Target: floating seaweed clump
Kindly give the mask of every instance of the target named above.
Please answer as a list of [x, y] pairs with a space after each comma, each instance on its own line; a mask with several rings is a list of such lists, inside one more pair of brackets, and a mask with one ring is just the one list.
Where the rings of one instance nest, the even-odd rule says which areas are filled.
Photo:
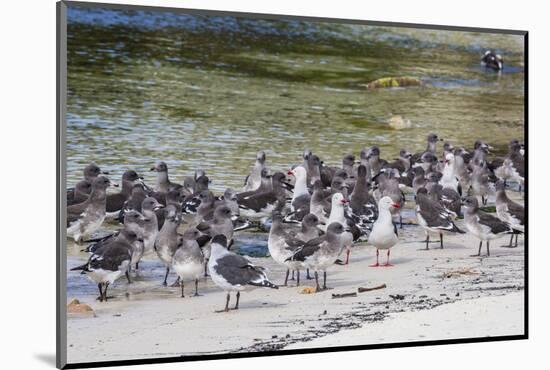
[[421, 86], [422, 84], [421, 80], [413, 77], [386, 77], [384, 78], [378, 79], [371, 82], [366, 85], [367, 89], [389, 88], [396, 87]]

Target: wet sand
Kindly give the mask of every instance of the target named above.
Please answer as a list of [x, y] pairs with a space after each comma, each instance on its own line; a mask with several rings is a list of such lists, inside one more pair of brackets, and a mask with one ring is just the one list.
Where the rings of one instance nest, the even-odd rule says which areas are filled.
[[[75, 296], [95, 309], [95, 317], [70, 317], [68, 321], [68, 357], [70, 362], [116, 360], [215, 353], [243, 352], [405, 341], [523, 334], [524, 244], [521, 235], [518, 248], [502, 248], [510, 239], [505, 237], [491, 243], [491, 258], [470, 257], [477, 249], [478, 241], [469, 234], [445, 237], [445, 249], [441, 250], [438, 243], [432, 243], [429, 251], [424, 251], [424, 232], [412, 224], [400, 231], [400, 243], [392, 249], [392, 268], [371, 268], [375, 253], [371, 246], [357, 245], [352, 252], [350, 265], [333, 267], [328, 274], [328, 286], [334, 289], [315, 294], [301, 294], [303, 287], [282, 287], [278, 289], [257, 289], [241, 294], [240, 310], [227, 313], [213, 313], [224, 306], [226, 295], [209, 280], [200, 282], [201, 297], [180, 298], [180, 288], [161, 287], [163, 269], [154, 258], [140, 264], [142, 270], [130, 286], [121, 278], [109, 292], [115, 298], [106, 303], [95, 302], [96, 288], [81, 275], [69, 273], [69, 282], [83, 284]], [[269, 277], [276, 283], [283, 283], [284, 269], [269, 258], [251, 258], [255, 262], [267, 268]], [[355, 297], [333, 299], [332, 294], [357, 292], [357, 287], [371, 287], [386, 283], [386, 288], [359, 294]], [[69, 267], [81, 261], [83, 256], [69, 257]], [[313, 282], [302, 279], [303, 286], [314, 286]], [[189, 284], [185, 293], [192, 293], [193, 284]], [[517, 193], [510, 193], [518, 201]]]

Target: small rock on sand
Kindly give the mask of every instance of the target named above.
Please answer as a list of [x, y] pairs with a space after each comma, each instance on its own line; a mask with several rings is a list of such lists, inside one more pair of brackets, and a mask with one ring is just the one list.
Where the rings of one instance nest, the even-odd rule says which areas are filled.
[[315, 293], [315, 288], [311, 287], [305, 287], [305, 289], [304, 287], [300, 293], [303, 294], [310, 294]]
[[90, 315], [95, 317], [95, 313], [91, 307], [88, 304], [82, 303], [77, 299], [72, 299], [67, 306], [67, 313], [73, 315]]

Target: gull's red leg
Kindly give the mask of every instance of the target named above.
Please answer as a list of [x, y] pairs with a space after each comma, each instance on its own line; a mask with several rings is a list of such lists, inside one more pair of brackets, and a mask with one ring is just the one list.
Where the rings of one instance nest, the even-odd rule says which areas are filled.
[[376, 253], [376, 263], [372, 265], [369, 266], [371, 267], [377, 267], [381, 266], [379, 264], [379, 251], [377, 248]]

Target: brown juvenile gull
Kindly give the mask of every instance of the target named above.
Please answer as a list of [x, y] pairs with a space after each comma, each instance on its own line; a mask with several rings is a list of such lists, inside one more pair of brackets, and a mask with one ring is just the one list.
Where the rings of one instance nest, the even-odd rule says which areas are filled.
[[181, 297], [184, 298], [184, 286], [186, 281], [194, 281], [195, 285], [195, 296], [198, 296], [198, 279], [203, 274], [205, 261], [204, 255], [196, 240], [200, 236], [200, 232], [195, 228], [188, 228], [182, 236], [178, 236], [178, 241], [177, 248], [173, 256], [171, 265], [178, 276], [181, 288]]
[[[108, 174], [108, 172], [101, 170], [95, 163], [91, 163], [85, 167], [83, 171], [84, 179], [83, 181], [87, 182], [90, 186], [87, 190], [80, 188], [85, 191], [85, 194], [89, 195], [91, 191], [91, 185], [96, 178], [102, 174]], [[68, 205], [73, 204], [80, 203], [74, 200], [76, 188], [67, 188], [67, 199]], [[86, 197], [80, 201], [84, 201], [87, 197]]]
[[178, 206], [171, 204], [164, 209], [165, 215], [165, 220], [162, 228], [158, 234], [154, 246], [154, 248], [159, 258], [166, 268], [166, 273], [162, 285], [167, 286], [167, 280], [171, 265], [173, 256], [178, 247], [178, 235], [177, 230], [181, 222], [181, 214], [180, 209]]
[[157, 172], [157, 177], [156, 184], [154, 190], [161, 193], [166, 193], [171, 190], [177, 189], [181, 189], [182, 185], [175, 183], [171, 182], [169, 178], [168, 172], [168, 168], [166, 163], [162, 161], [158, 161], [155, 165], [151, 170]]
[[[525, 210], [523, 206], [509, 199], [505, 190], [505, 185], [503, 181], [498, 181], [496, 184], [496, 207], [497, 217], [502, 221], [506, 223], [517, 232], [516, 234], [515, 247], [517, 247], [517, 240], [519, 232], [524, 233]], [[510, 240], [509, 247], [512, 247], [513, 233]]]
[[77, 243], [81, 243], [84, 237], [89, 235], [98, 230], [101, 226], [105, 218], [106, 210], [106, 188], [112, 185], [117, 186], [107, 178], [101, 175], [93, 181], [91, 193], [87, 200], [81, 203], [67, 207], [67, 236], [72, 237]]
[[[274, 212], [272, 219], [273, 220], [268, 237], [268, 248], [270, 256], [278, 263], [286, 267], [286, 274], [284, 283], [284, 287], [288, 285], [288, 280], [290, 271], [297, 271], [297, 287], [300, 283], [300, 270], [306, 267], [299, 261], [287, 260], [297, 248], [304, 245], [304, 241], [295, 237], [288, 232], [284, 228], [282, 215], [278, 212]], [[303, 219], [302, 225], [310, 220]]]

